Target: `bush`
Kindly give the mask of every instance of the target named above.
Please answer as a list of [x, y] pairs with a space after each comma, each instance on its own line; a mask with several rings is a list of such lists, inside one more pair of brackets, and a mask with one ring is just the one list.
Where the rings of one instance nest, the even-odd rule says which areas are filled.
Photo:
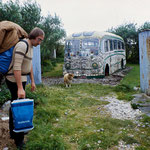
[[45, 72], [46, 72], [50, 71], [54, 69], [54, 67], [51, 61], [52, 60], [44, 60], [42, 63], [42, 73]]
[[120, 85], [116, 86], [114, 90], [117, 92], [132, 92], [133, 90], [129, 85], [123, 84], [118, 84]]
[[6, 101], [10, 99], [10, 93], [8, 89], [7, 88], [6, 84], [4, 84], [0, 89], [1, 90], [0, 93], [0, 106], [4, 104]]

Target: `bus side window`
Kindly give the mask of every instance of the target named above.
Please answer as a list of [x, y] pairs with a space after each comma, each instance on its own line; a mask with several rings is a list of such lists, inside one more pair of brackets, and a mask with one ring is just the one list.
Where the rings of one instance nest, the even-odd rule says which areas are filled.
[[115, 40], [113, 41], [114, 45], [114, 50], [118, 49], [117, 48], [117, 40]]
[[104, 48], [105, 52], [108, 52], [109, 48], [108, 50], [108, 41], [107, 39], [104, 43]]
[[110, 51], [113, 51], [113, 41], [111, 40], [109, 40], [110, 44]]
[[72, 44], [69, 40], [68, 45], [68, 49], [71, 48]]
[[122, 49], [126, 49], [124, 47], [124, 43], [122, 42], [121, 41], [122, 47]]
[[118, 41], [118, 49], [121, 49], [121, 43], [122, 42]]

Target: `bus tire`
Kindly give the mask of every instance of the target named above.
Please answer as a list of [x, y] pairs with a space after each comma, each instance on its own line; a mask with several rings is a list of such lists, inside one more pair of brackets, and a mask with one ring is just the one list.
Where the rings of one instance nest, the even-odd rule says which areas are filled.
[[124, 62], [122, 58], [121, 63], [121, 69], [124, 69]]
[[109, 65], [107, 64], [105, 68], [105, 76], [109, 76]]

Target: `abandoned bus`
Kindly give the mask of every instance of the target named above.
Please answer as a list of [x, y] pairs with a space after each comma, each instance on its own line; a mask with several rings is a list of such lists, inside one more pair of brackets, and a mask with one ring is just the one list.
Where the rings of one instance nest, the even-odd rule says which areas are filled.
[[73, 73], [75, 77], [85, 77], [89, 78], [94, 77], [103, 77], [113, 73], [118, 70], [124, 68], [126, 64], [126, 55], [124, 43], [123, 39], [119, 36], [111, 33], [105, 32], [99, 32], [93, 31], [95, 32], [89, 32], [75, 33], [70, 36], [67, 37], [65, 43], [65, 47], [64, 62], [63, 71], [65, 75], [66, 71], [68, 73]]

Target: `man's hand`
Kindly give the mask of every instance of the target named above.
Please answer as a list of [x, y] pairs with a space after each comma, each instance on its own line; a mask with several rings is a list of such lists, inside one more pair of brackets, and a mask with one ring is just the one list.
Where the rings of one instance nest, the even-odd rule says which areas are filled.
[[31, 84], [31, 90], [32, 92], [35, 91], [36, 87], [35, 83], [33, 81]]
[[18, 97], [19, 99], [24, 98], [25, 98], [25, 92], [23, 88], [19, 89], [18, 90]]

